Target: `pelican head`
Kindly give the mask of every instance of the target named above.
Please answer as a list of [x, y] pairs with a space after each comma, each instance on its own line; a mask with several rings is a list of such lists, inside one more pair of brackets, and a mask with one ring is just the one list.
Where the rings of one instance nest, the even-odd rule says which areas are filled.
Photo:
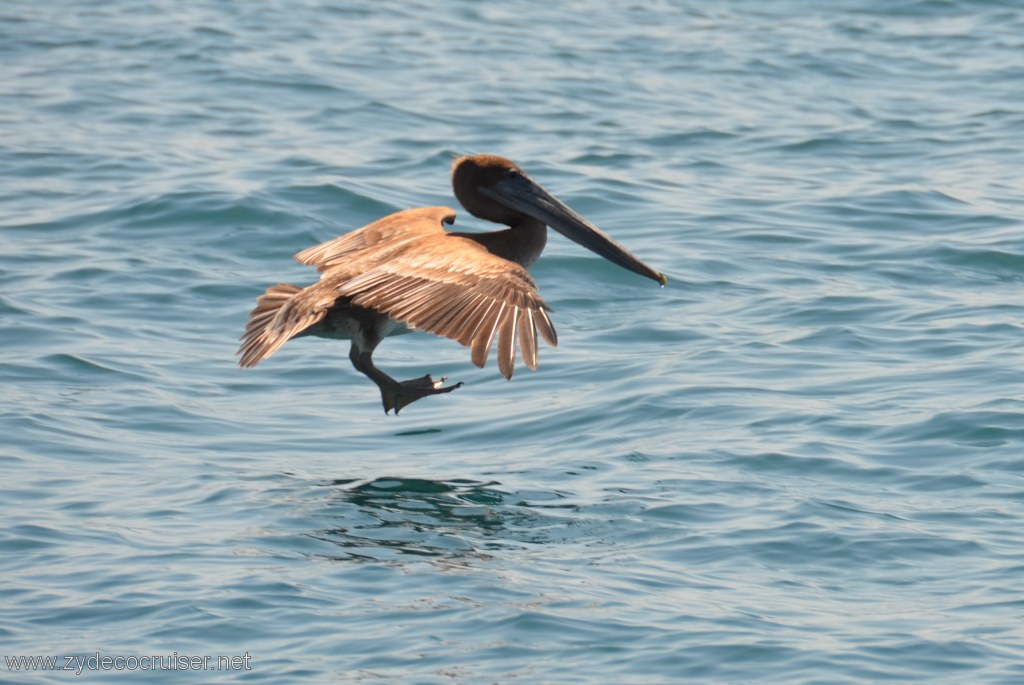
[[479, 218], [512, 227], [535, 222], [551, 227], [570, 239], [617, 265], [653, 280], [664, 286], [667, 281], [666, 277], [645, 264], [605, 233], [553, 196], [510, 160], [494, 155], [472, 155], [458, 158], [453, 164], [452, 183], [456, 197], [469, 212]]

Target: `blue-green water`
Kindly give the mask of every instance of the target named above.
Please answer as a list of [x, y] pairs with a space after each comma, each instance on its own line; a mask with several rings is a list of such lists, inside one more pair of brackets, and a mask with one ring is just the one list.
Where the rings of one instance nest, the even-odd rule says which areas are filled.
[[[248, 667], [189, 675], [188, 682], [353, 683], [1024, 683], [1024, 7], [1017, 2], [932, 0], [495, 3], [158, 0], [4, 2], [0, 4], [0, 432], [0, 643], [4, 656], [249, 656]], [[542, 348], [540, 370], [503, 381], [493, 363], [480, 371], [459, 344], [423, 335], [387, 340], [375, 358], [393, 376], [448, 375], [466, 387], [385, 417], [376, 388], [351, 368], [344, 343], [298, 339], [253, 372], [235, 367], [236, 340], [257, 294], [276, 281], [310, 282], [316, 274], [290, 260], [293, 252], [400, 208], [453, 203], [446, 174], [453, 155], [474, 152], [503, 154], [671, 279], [666, 289], [605, 263], [555, 234], [534, 273], [560, 334], [559, 349]], [[107, 682], [116, 670], [22, 674], [0, 665], [1, 682]], [[181, 669], [120, 672], [122, 682], [181, 682]], [[481, 226], [462, 211], [456, 227]]]

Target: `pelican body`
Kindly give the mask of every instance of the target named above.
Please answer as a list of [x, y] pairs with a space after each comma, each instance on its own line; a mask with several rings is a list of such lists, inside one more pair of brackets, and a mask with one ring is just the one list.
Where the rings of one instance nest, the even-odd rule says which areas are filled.
[[267, 289], [251, 312], [239, 350], [241, 368], [253, 367], [294, 337], [311, 336], [351, 340], [349, 357], [355, 368], [379, 386], [386, 414], [427, 396], [448, 393], [462, 386], [462, 382], [445, 387], [445, 378], [436, 381], [429, 375], [399, 383], [372, 364], [372, 353], [386, 336], [418, 329], [455, 340], [471, 349], [471, 361], [482, 368], [496, 339], [498, 369], [507, 380], [512, 378], [517, 346], [526, 366], [535, 371], [538, 361], [538, 333], [551, 347], [558, 344], [547, 306], [527, 270], [542, 254], [549, 226], [614, 263], [665, 286], [666, 277], [640, 261], [616, 242], [543, 189], [511, 161], [491, 154], [459, 157], [453, 164], [452, 181], [455, 197], [475, 217], [506, 226], [503, 230], [481, 233], [447, 232], [444, 226], [453, 224], [457, 214], [447, 207], [423, 207], [396, 212], [359, 229], [297, 253], [296, 260], [319, 269], [320, 281], [303, 288], [281, 283]]

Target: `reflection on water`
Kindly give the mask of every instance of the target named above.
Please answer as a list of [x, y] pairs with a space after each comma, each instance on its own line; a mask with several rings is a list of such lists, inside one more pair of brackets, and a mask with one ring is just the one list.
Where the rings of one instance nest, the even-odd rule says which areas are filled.
[[486, 550], [508, 544], [502, 531], [509, 519], [522, 519], [530, 515], [524, 511], [514, 511], [504, 505], [509, 494], [496, 488], [497, 482], [480, 482], [459, 479], [448, 481], [385, 477], [369, 481], [338, 479], [323, 484], [335, 491], [331, 497], [333, 525], [308, 534], [316, 539], [334, 544], [340, 551], [336, 558], [377, 560], [394, 559], [403, 555], [430, 557], [486, 556]]

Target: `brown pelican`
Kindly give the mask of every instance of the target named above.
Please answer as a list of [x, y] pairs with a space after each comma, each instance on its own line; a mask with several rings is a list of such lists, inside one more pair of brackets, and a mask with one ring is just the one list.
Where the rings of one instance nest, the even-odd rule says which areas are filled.
[[471, 361], [482, 368], [496, 337], [499, 370], [507, 380], [512, 376], [517, 346], [526, 365], [535, 371], [538, 359], [537, 332], [553, 347], [558, 343], [546, 306], [527, 270], [537, 259], [545, 246], [548, 226], [620, 266], [665, 285], [667, 277], [647, 266], [604, 233], [547, 192], [511, 161], [491, 154], [459, 157], [453, 164], [452, 181], [455, 197], [473, 216], [509, 227], [489, 233], [446, 232], [443, 225], [454, 223], [456, 212], [446, 207], [426, 207], [399, 211], [352, 232], [297, 253], [297, 261], [318, 268], [321, 280], [303, 289], [283, 283], [267, 289], [251, 312], [239, 351], [241, 367], [253, 367], [294, 337], [311, 336], [352, 340], [349, 357], [355, 368], [379, 385], [386, 414], [427, 396], [451, 392], [463, 383], [448, 386], [427, 376], [399, 383], [372, 364], [371, 354], [385, 337], [418, 329], [458, 341], [471, 349]]

